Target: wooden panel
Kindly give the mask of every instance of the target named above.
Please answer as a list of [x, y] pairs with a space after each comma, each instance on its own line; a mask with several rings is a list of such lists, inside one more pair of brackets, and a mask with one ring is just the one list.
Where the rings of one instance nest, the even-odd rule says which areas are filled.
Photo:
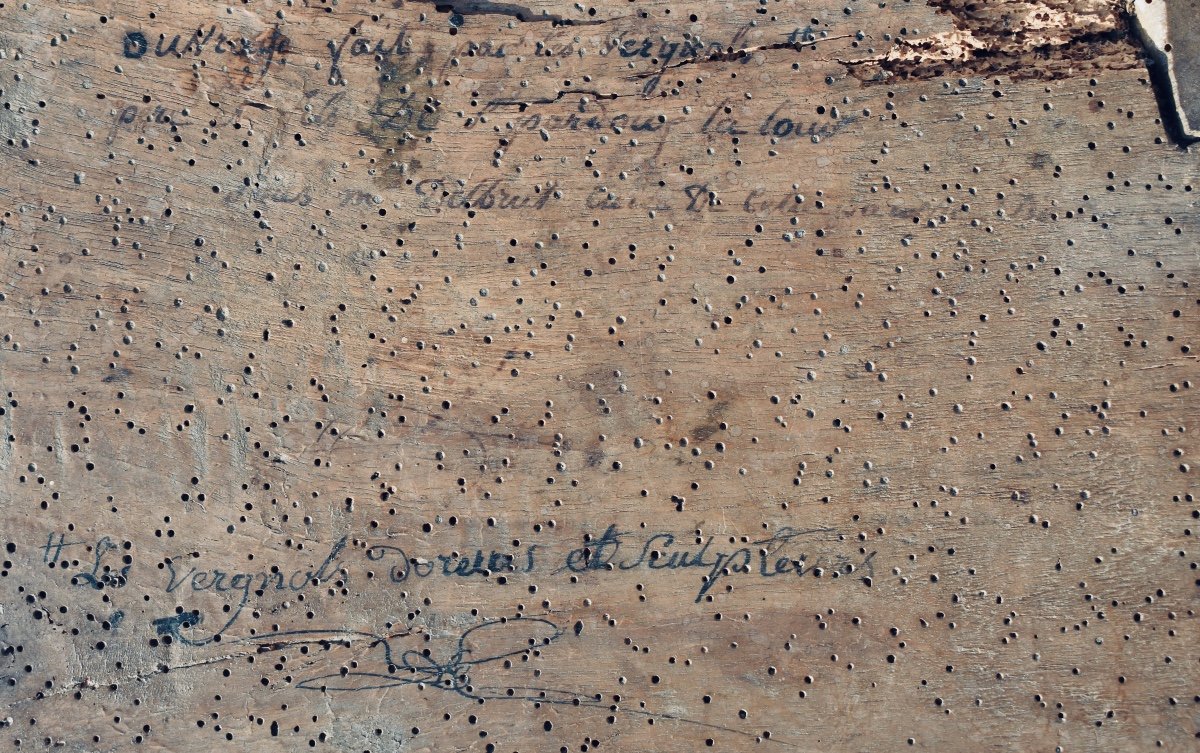
[[6, 0], [0, 6], [0, 437], [0, 609], [0, 737], [10, 750], [299, 751], [1194, 750], [1200, 729], [1196, 448], [1198, 163], [1195, 148], [1179, 142], [1125, 7], [1109, 0], [869, 2], [372, 2], [365, 0], [231, 3]]

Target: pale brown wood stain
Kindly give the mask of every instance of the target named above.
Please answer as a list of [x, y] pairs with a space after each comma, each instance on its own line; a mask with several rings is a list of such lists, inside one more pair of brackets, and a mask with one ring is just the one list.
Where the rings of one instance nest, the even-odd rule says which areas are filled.
[[1022, 2], [480, 2], [80, 2], [0, 1], [0, 546], [0, 749], [84, 751], [1048, 751], [1196, 750], [1200, 721], [1196, 469], [1198, 163], [1195, 148], [1177, 140], [1124, 7], [1101, 0]]

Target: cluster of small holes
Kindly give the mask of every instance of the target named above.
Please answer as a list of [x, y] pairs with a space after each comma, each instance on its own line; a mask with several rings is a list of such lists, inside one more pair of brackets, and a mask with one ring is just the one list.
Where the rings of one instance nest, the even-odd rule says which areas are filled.
[[[1, 568], [0, 683], [10, 710], [0, 729], [15, 748], [225, 745], [380, 751], [419, 745], [487, 750], [742, 749], [762, 742], [807, 745], [799, 717], [848, 748], [847, 697], [871, 710], [874, 748], [953, 747], [1018, 714], [1100, 747], [1193, 745], [1197, 502], [1192, 464], [1199, 299], [1190, 288], [1197, 223], [1194, 156], [1167, 143], [1148, 80], [1107, 37], [1054, 52], [1031, 79], [1005, 54], [978, 57], [976, 70], [888, 60], [946, 22], [931, 6], [836, 3], [820, 10], [775, 0], [721, 13], [697, 3], [560, 4], [556, 15], [505, 3], [363, 3], [248, 3], [198, 19], [175, 12], [0, 5], [16, 18], [0, 91], [0, 133], [9, 171], [1, 184], [0, 463], [9, 528]], [[470, 625], [561, 625], [560, 638], [524, 641], [499, 664], [374, 696], [307, 688], [305, 678], [399, 671], [377, 663], [379, 646], [339, 631], [369, 631], [444, 667]], [[1010, 748], [1044, 743], [1025, 728], [1004, 732]], [[403, 548], [407, 564], [375, 558], [376, 546]]]

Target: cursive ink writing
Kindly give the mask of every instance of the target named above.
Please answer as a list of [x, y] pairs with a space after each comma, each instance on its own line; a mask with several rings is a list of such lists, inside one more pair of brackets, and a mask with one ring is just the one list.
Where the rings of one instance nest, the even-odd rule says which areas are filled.
[[763, 579], [785, 575], [840, 578], [862, 569], [868, 576], [873, 573], [872, 562], [875, 552], [867, 553], [858, 561], [844, 555], [811, 554], [803, 551], [795, 551], [794, 547], [804, 540], [837, 539], [836, 530], [828, 528], [796, 530], [787, 526], [768, 538], [751, 541], [731, 551], [711, 551], [711, 537], [693, 549], [678, 548], [675, 534], [664, 532], [654, 533], [643, 540], [637, 554], [630, 557], [619, 556], [631, 535], [612, 524], [598, 537], [590, 537], [581, 548], [570, 550], [561, 569], [576, 573], [642, 569], [654, 571], [698, 568], [706, 571], [694, 601], [699, 603], [721, 579], [737, 573], [754, 573]]
[[[285, 54], [291, 50], [290, 39], [281, 33], [278, 24], [252, 38], [244, 37], [230, 38], [214, 24], [206, 30], [200, 29], [195, 30], [180, 49], [180, 43], [183, 39], [182, 34], [174, 34], [168, 43], [166, 33], [160, 33], [152, 51], [156, 57], [171, 55], [179, 57], [188, 54], [198, 57], [209, 43], [213, 41], [212, 50], [218, 54], [233, 54], [251, 59], [260, 58], [260, 70], [264, 74], [269, 70], [276, 56]], [[132, 31], [126, 34], [123, 40], [123, 56], [130, 59], [140, 59], [152, 50], [144, 32]]]
[[[122, 557], [122, 565], [118, 569], [102, 562], [108, 554], [122, 549], [107, 536], [103, 536], [90, 548], [93, 558], [90, 570], [82, 570], [71, 576], [72, 585], [91, 587], [100, 590], [106, 587], [121, 588], [128, 584], [129, 575], [132, 565], [132, 557], [127, 554]], [[58, 533], [56, 542], [55, 534], [51, 533], [42, 549], [43, 553], [43, 562], [51, 566], [65, 567], [67, 561], [62, 559], [64, 549], [80, 545], [85, 542], [68, 542], [64, 533]]]
[[[633, 132], [656, 132], [668, 124], [667, 116], [622, 112], [610, 115], [606, 113], [588, 113], [588, 104], [581, 102], [576, 113], [543, 115], [539, 113], [521, 114], [511, 122], [514, 129], [532, 132], [564, 130], [622, 133], [626, 128]], [[479, 122], [480, 117], [506, 106], [516, 106], [523, 113], [530, 103], [517, 100], [498, 99], [490, 101], [472, 117], [468, 118], [464, 125], [469, 128]]]
[[[836, 107], [828, 111], [830, 120], [826, 122], [811, 121], [807, 122], [794, 113], [787, 112], [794, 104], [786, 100], [765, 117], [753, 132], [743, 125], [732, 114], [733, 110], [729, 100], [717, 104], [701, 126], [701, 133], [739, 136], [755, 134], [780, 140], [806, 137], [820, 139], [829, 137], [839, 132], [857, 120], [855, 114], [841, 117]], [[826, 114], [825, 108], [821, 105], [818, 114]]]
[[[456, 640], [453, 648], [443, 658], [436, 658], [430, 652], [408, 649], [397, 654], [389, 637], [375, 636], [371, 647], [382, 647], [378, 669], [374, 671], [355, 671], [305, 678], [298, 683], [299, 688], [332, 692], [368, 690], [419, 684], [455, 693], [474, 700], [512, 698], [503, 687], [477, 687], [469, 674], [474, 668], [516, 657], [551, 644], [564, 634], [563, 629], [549, 620], [542, 618], [519, 618], [486, 621], [463, 632]], [[289, 632], [254, 637], [256, 641], [290, 637]]]
[[[478, 575], [485, 578], [497, 574], [518, 572], [518, 556], [491, 550], [485, 555], [484, 550], [478, 548], [473, 555], [461, 554], [439, 554], [432, 560], [408, 556], [401, 548], [389, 545], [375, 545], [366, 550], [366, 558], [373, 563], [389, 557], [395, 561], [389, 572], [389, 578], [392, 583], [403, 583], [411, 577], [424, 578], [437, 573], [445, 577], [467, 577]], [[536, 543], [526, 550], [520, 572], [532, 572], [535, 567]]]
[[[259, 653], [313, 644], [327, 651], [339, 647], [350, 648], [358, 641], [367, 641], [368, 653], [355, 652], [354, 660], [336, 672], [301, 678], [295, 687], [325, 694], [343, 694], [411, 686], [437, 690], [477, 702], [500, 701], [590, 708], [698, 726], [761, 740], [751, 733], [666, 712], [655, 712], [643, 708], [619, 709], [594, 691], [580, 691], [546, 686], [504, 683], [506, 671], [517, 669], [561, 640], [567, 631], [546, 617], [523, 617], [488, 619], [461, 632], [443, 652], [428, 647], [428, 634], [409, 630], [386, 634], [355, 630], [313, 629], [279, 631], [237, 639], [234, 644], [255, 644]], [[574, 637], [581, 635], [582, 622], [575, 623]], [[406, 640], [422, 648], [402, 648]]]
[[489, 210], [543, 209], [551, 199], [562, 198], [554, 183], [533, 185], [533, 193], [515, 190], [516, 183], [499, 178], [489, 179], [478, 182], [468, 189], [464, 181], [444, 178], [423, 179], [413, 187], [420, 200], [419, 205], [422, 209], [459, 208]]
[[331, 547], [330, 552], [316, 570], [295, 570], [287, 578], [277, 566], [265, 571], [252, 573], [240, 572], [228, 572], [218, 569], [200, 571], [194, 567], [186, 573], [180, 575], [170, 557], [160, 565], [169, 572], [165, 592], [170, 593], [187, 584], [192, 592], [234, 593], [238, 601], [226, 623], [212, 634], [202, 637], [183, 634], [184, 628], [194, 628], [203, 622], [203, 615], [197, 611], [186, 612], [152, 621], [158, 635], [169, 635], [185, 645], [201, 646], [221, 639], [220, 635], [235, 624], [253, 594], [261, 596], [271, 590], [301, 593], [312, 585], [319, 584], [338, 570], [338, 560], [346, 546], [347, 537], [343, 537]]

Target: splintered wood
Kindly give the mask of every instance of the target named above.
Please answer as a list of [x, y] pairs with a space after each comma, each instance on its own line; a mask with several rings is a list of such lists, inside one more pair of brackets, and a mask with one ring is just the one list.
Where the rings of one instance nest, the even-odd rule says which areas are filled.
[[728, 751], [1195, 751], [1200, 727], [1198, 408], [1200, 164], [1126, 6], [1111, 0], [867, 2], [863, 0], [345, 1], [1, 0], [0, 26], [0, 749], [28, 751]]

